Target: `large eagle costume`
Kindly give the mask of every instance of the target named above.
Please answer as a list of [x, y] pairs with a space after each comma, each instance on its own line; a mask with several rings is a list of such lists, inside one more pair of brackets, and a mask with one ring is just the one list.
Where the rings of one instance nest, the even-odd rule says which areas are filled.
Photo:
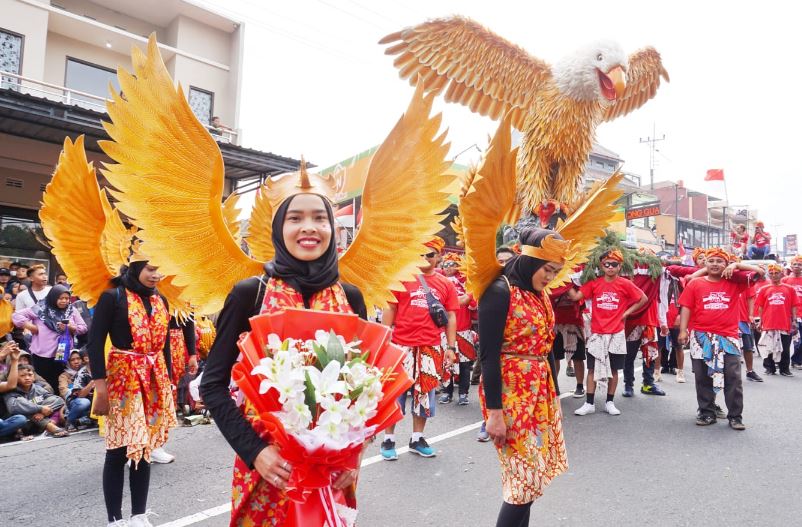
[[477, 113], [497, 119], [509, 114], [511, 124], [524, 134], [516, 159], [516, 198], [523, 211], [539, 214], [543, 225], [554, 226], [557, 217], [564, 218], [576, 209], [583, 187], [582, 175], [591, 149], [597, 125], [603, 121], [609, 121], [637, 109], [654, 96], [662, 79], [669, 80], [657, 50], [647, 47], [627, 58], [618, 44], [606, 40], [582, 48], [551, 66], [467, 18], [453, 17], [429, 21], [386, 36], [379, 44], [392, 44], [385, 52], [390, 55], [398, 55], [394, 62], [402, 77], [414, 84], [421, 77], [426, 90], [444, 94], [446, 101], [461, 103]]

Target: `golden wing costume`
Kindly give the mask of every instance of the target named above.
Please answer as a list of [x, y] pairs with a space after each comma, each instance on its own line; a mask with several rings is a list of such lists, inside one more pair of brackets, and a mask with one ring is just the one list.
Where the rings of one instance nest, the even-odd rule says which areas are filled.
[[495, 119], [508, 114], [512, 124], [523, 133], [522, 144], [518, 152], [516, 173], [518, 201], [525, 211], [541, 214], [542, 226], [555, 226], [558, 218], [564, 219], [571, 211], [569, 204], [575, 203], [582, 194], [582, 176], [597, 125], [638, 108], [655, 95], [662, 79], [669, 80], [659, 55], [653, 48], [647, 48], [630, 56], [628, 61], [616, 43], [601, 42], [580, 50], [552, 66], [472, 21], [461, 17], [429, 21], [386, 36], [379, 44], [394, 44], [385, 50], [387, 54], [398, 55], [394, 63], [401, 77], [413, 80], [421, 75], [427, 89], [439, 93], [445, 90], [445, 101], [463, 103], [473, 111]]
[[[116, 93], [107, 107], [111, 123], [103, 123], [112, 140], [99, 143], [106, 154], [115, 161], [102, 171], [115, 190], [109, 190], [118, 207], [139, 229], [136, 236], [144, 241], [148, 254], [180, 290], [181, 299], [191, 303], [199, 313], [213, 313], [221, 308], [226, 295], [237, 281], [262, 273], [264, 261], [272, 256], [270, 231], [273, 213], [282, 200], [300, 192], [314, 192], [333, 199], [336, 181], [302, 171], [271, 179], [259, 189], [247, 240], [254, 257], [250, 257], [239, 247], [233, 202], [221, 207], [225, 168], [217, 144], [191, 111], [180, 86], [175, 86], [165, 67], [152, 35], [146, 54], [135, 48], [132, 55], [133, 72], [118, 71], [119, 83], [125, 98]], [[421, 245], [441, 228], [438, 214], [450, 205], [444, 190], [453, 180], [445, 175], [448, 146], [438, 132], [440, 116], [430, 116], [433, 96], [424, 97], [422, 85], [415, 92], [409, 108], [374, 156], [363, 194], [363, 223], [358, 236], [340, 262], [341, 277], [361, 289], [367, 304], [382, 306], [389, 297], [388, 290], [411, 278], [420, 260]]]

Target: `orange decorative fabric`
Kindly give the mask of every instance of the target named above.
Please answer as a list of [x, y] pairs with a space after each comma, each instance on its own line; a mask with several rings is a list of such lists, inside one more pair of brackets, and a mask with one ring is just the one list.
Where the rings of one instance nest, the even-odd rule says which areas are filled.
[[[507, 430], [507, 440], [503, 447], [496, 449], [501, 466], [503, 501], [513, 504], [526, 504], [541, 496], [545, 488], [553, 478], [567, 470], [567, 460], [562, 428], [562, 417], [559, 400], [556, 394], [547, 357], [554, 340], [554, 315], [548, 297], [544, 300], [532, 293], [510, 286], [510, 307], [508, 312], [501, 357], [502, 381], [502, 409]], [[483, 414], [487, 418], [483, 386], [479, 391]], [[533, 356], [544, 357], [542, 361], [521, 356]]]
[[182, 329], [178, 328], [172, 328], [169, 330], [170, 338], [170, 346], [172, 373], [171, 379], [173, 385], [177, 387], [181, 378], [183, 377], [187, 370], [187, 366], [189, 358], [188, 352]]
[[[230, 527], [263, 526], [279, 527], [285, 525], [290, 507], [287, 495], [269, 482], [262, 479], [257, 470], [249, 468], [238, 456], [234, 464], [232, 487], [232, 509]], [[266, 282], [265, 294], [260, 314], [279, 312], [287, 308], [305, 308], [302, 295], [280, 279], [271, 278]], [[310, 310], [347, 313], [353, 313], [341, 284], [336, 284], [315, 294], [309, 301]], [[263, 439], [269, 439], [253, 407], [246, 403], [242, 409], [246, 418]], [[349, 507], [356, 508], [355, 488], [347, 489], [344, 498]]]
[[425, 246], [433, 251], [440, 253], [445, 246], [445, 240], [439, 236], [435, 236], [432, 240], [423, 245]]
[[169, 313], [159, 294], [151, 296], [152, 315], [148, 315], [142, 301], [137, 295], [127, 290], [128, 316], [133, 341], [132, 350], [120, 350], [112, 347], [108, 356], [106, 380], [109, 400], [109, 413], [105, 421], [105, 440], [107, 449], [127, 447], [127, 457], [135, 463], [144, 458], [149, 463], [151, 450], [161, 447], [167, 440], [169, 429], [177, 424], [171, 385], [164, 358], [163, 350], [168, 331]]
[[719, 247], [712, 247], [714, 248], [706, 249], [705, 254], [706, 258], [710, 258], [717, 257], [722, 259], [726, 262], [730, 262], [730, 256], [728, 252], [723, 249]]

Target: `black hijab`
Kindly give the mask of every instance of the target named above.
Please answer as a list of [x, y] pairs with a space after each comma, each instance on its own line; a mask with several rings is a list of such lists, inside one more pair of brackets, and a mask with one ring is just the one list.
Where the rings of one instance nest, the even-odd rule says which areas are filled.
[[[532, 276], [548, 261], [524, 255], [518, 255], [508, 261], [503, 270], [503, 274], [509, 280], [510, 284], [529, 292], [537, 294], [532, 285]], [[542, 242], [547, 236], [552, 235], [561, 240], [563, 239], [561, 235], [551, 230], [536, 228], [530, 228], [522, 231], [519, 238], [522, 245], [526, 245], [540, 247]]]
[[127, 266], [123, 266], [120, 271], [121, 275], [112, 281], [113, 285], [117, 286], [121, 285], [130, 290], [146, 301], [149, 297], [156, 293], [156, 288], [150, 288], [146, 286], [139, 280], [139, 276], [144, 268], [148, 265], [148, 261], [136, 261]]
[[286, 246], [283, 236], [283, 228], [287, 212], [294, 198], [283, 201], [275, 214], [272, 224], [272, 241], [275, 252], [274, 258], [265, 264], [265, 272], [268, 276], [279, 278], [289, 284], [292, 288], [301, 293], [305, 301], [309, 299], [315, 293], [332, 286], [339, 281], [338, 256], [334, 233], [334, 215], [330, 204], [326, 198], [321, 197], [324, 204], [330, 225], [332, 234], [328, 248], [318, 259], [311, 261], [302, 261], [292, 256]]
[[44, 299], [40, 300], [37, 305], [36, 314], [49, 329], [58, 333], [64, 333], [57, 329], [57, 324], [63, 320], [68, 320], [71, 318], [73, 309], [71, 303], [64, 309], [59, 308], [57, 302], [60, 296], [65, 293], [69, 293], [69, 289], [62, 285], [57, 284], [52, 287]]

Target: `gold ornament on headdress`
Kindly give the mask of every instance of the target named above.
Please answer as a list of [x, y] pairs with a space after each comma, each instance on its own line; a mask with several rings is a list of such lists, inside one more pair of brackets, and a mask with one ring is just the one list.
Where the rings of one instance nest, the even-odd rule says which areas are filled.
[[540, 247], [529, 245], [521, 245], [521, 254], [530, 257], [565, 265], [566, 261], [574, 259], [577, 255], [577, 251], [571, 249], [571, 240], [561, 240], [553, 235], [548, 235], [542, 241]]
[[[297, 174], [277, 177], [258, 189], [247, 240], [256, 258], [248, 256], [239, 245], [235, 198], [221, 206], [225, 181], [223, 160], [217, 143], [193, 113], [180, 86], [176, 87], [166, 68], [152, 34], [146, 53], [134, 47], [132, 54], [133, 72], [117, 70], [121, 93], [111, 92], [107, 109], [110, 122], [102, 123], [112, 140], [100, 142], [101, 149], [113, 160], [102, 173], [115, 189], [109, 191], [119, 209], [137, 227], [136, 236], [141, 239], [149, 257], [167, 277], [158, 285], [162, 294], [169, 290], [204, 314], [219, 311], [229, 290], [241, 279], [262, 274], [264, 261], [272, 257], [272, 212], [289, 196], [310, 192], [334, 201], [343, 188], [342, 179], [309, 174], [303, 165]], [[422, 82], [416, 89], [407, 110], [373, 156], [362, 196], [363, 222], [355, 241], [339, 261], [341, 279], [360, 288], [367, 305], [383, 306], [392, 298], [391, 289], [403, 290], [402, 281], [412, 280], [419, 267], [421, 246], [441, 230], [442, 213], [449, 205], [447, 188], [453, 183], [453, 176], [446, 175], [449, 144], [445, 142], [445, 133], [439, 133], [441, 117], [431, 114], [434, 95], [424, 96]], [[93, 170], [88, 172], [82, 145], [77, 148], [85, 161], [70, 164], [67, 142], [59, 167], [66, 179], [81, 177], [81, 169], [91, 177], [95, 193], [75, 190], [49, 208], [54, 215], [45, 231], [56, 250], [75, 262], [74, 272], [63, 266], [72, 280], [79, 274], [87, 297], [97, 299], [112, 276], [103, 257], [106, 252], [85, 249], [99, 246], [104, 225], [110, 225], [94, 198], [99, 192]], [[68, 209], [77, 223], [56, 221], [56, 211], [66, 203], [82, 204], [88, 200], [92, 206]], [[90, 272], [104, 271], [90, 282]]]

